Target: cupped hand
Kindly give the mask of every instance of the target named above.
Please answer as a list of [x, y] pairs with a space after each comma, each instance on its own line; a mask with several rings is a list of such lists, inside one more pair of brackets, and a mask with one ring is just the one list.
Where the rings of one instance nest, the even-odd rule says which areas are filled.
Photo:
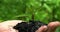
[[[13, 20], [15, 21], [11, 21], [7, 22], [8, 21], [1, 23], [0, 24], [0, 32], [18, 32], [18, 30], [13, 29], [13, 26], [17, 24], [18, 23], [22, 22], [23, 21], [19, 21]], [[49, 26], [45, 26], [45, 25], [40, 27], [36, 32], [55, 32], [55, 30], [59, 25], [60, 27], [60, 22], [56, 21], [57, 22], [51, 22], [47, 25]]]
[[24, 22], [21, 20], [7, 20], [9, 21], [1, 22], [0, 25], [0, 32], [19, 32], [17, 30], [13, 29], [13, 25], [14, 26], [19, 23]]
[[56, 21], [57, 22], [51, 22], [47, 25], [49, 26], [42, 26], [35, 32], [55, 32], [56, 29], [59, 25], [60, 27], [60, 22]]

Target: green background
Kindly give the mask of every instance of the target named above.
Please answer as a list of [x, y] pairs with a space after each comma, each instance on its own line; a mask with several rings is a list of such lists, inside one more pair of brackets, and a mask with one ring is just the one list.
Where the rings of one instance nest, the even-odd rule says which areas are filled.
[[[32, 19], [32, 15], [34, 12], [34, 18], [35, 20], [39, 20], [45, 23], [48, 23], [52, 21], [60, 21], [60, 0], [0, 0], [0, 22], [7, 20], [17, 20], [15, 19], [20, 20], [20, 19], [23, 20], [27, 21]], [[60, 30], [60, 29], [56, 29], [58, 30], [55, 32], [59, 32]]]

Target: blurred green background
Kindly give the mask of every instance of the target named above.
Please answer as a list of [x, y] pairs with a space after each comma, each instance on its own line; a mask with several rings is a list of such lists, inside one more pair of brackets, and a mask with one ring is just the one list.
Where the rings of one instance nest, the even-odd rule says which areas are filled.
[[[34, 18], [35, 20], [39, 20], [45, 23], [48, 23], [52, 21], [60, 21], [60, 0], [0, 0], [0, 22], [7, 20], [16, 20], [14, 19], [21, 20], [26, 20], [27, 21], [32, 19], [32, 15], [34, 12]], [[59, 32], [60, 30], [60, 29], [57, 29], [57, 32]]]

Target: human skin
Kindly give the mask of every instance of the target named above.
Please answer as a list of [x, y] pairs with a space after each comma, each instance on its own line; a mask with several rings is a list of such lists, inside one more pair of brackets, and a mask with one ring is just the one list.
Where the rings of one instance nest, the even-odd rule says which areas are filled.
[[56, 22], [50, 22], [48, 25], [48, 31], [46, 32], [55, 32], [56, 28], [59, 26], [60, 28], [60, 22], [58, 21], [54, 21]]
[[23, 22], [25, 21], [19, 20], [7, 20], [9, 21], [1, 22], [0, 25], [0, 32], [17, 32], [17, 30], [13, 29], [13, 25], [14, 26], [19, 23]]
[[[18, 32], [18, 30], [13, 29], [13, 25], [14, 26], [17, 24], [22, 22], [22, 20], [10, 20], [0, 23], [0, 32]], [[60, 26], [60, 22], [56, 21], [57, 22], [50, 22], [48, 25], [48, 27], [46, 26], [45, 25], [40, 27], [36, 32], [55, 32], [56, 27], [59, 26]], [[23, 22], [24, 22], [24, 21], [23, 20]], [[51, 28], [52, 28], [52, 29], [51, 30]]]
[[58, 21], [54, 21], [56, 22], [51, 22], [48, 24], [48, 28], [47, 26], [42, 26], [35, 32], [55, 32], [56, 29], [59, 25], [60, 27], [60, 22]]

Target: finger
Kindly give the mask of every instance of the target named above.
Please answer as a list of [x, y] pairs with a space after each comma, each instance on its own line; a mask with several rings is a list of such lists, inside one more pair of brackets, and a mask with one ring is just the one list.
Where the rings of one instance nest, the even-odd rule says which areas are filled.
[[42, 26], [35, 32], [43, 32], [47, 30], [47, 26]]
[[60, 22], [56, 21], [57, 22], [52, 22], [48, 24], [48, 26], [52, 26], [55, 27], [60, 26]]
[[52, 22], [48, 24], [48, 31], [46, 32], [55, 32], [56, 29], [59, 25], [60, 27], [60, 22], [56, 21], [57, 22]]

